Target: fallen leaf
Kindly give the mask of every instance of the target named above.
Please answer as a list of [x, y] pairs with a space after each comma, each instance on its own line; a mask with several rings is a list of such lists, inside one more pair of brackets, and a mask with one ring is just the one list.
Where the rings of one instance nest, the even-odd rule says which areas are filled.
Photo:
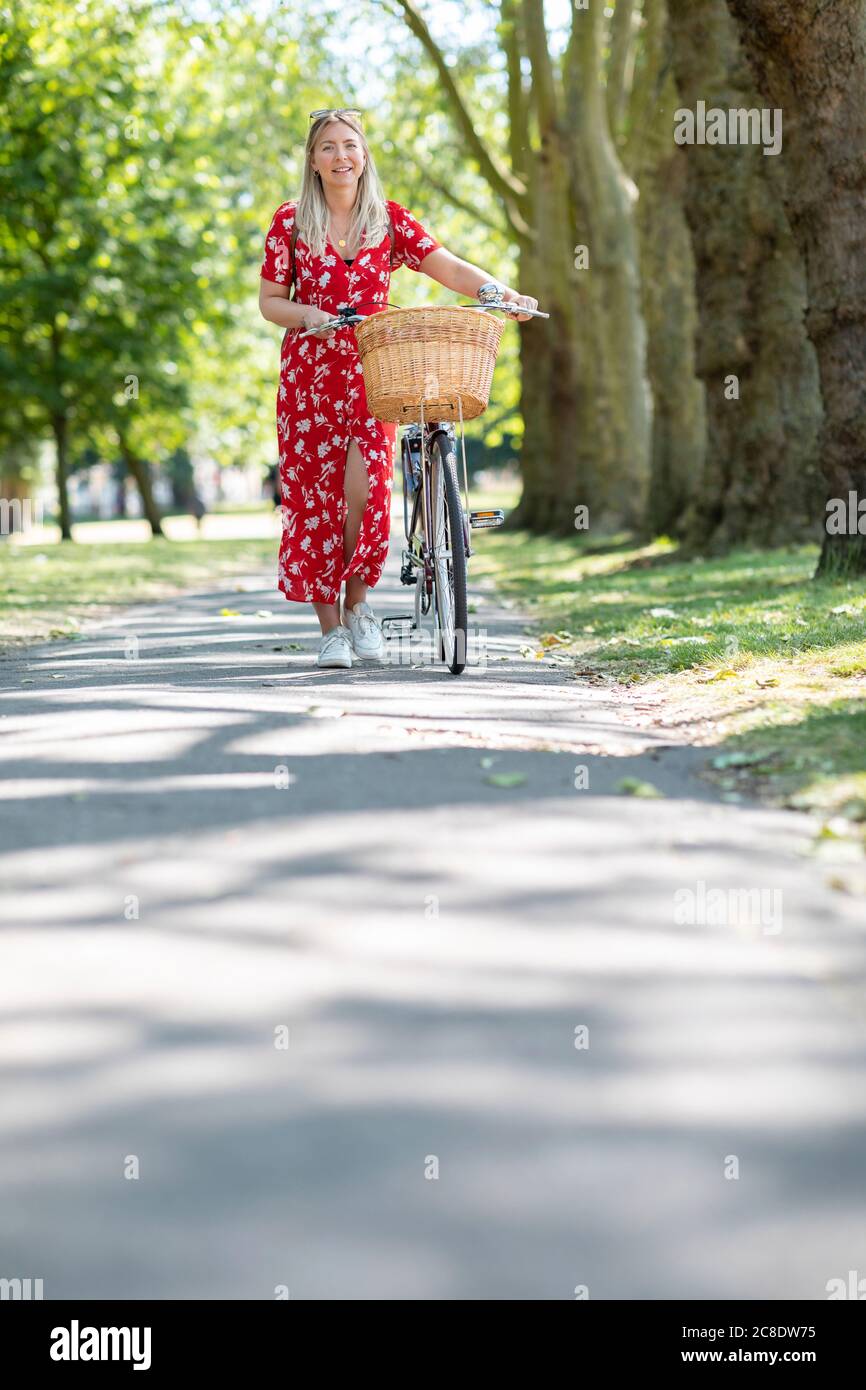
[[620, 794], [646, 798], [662, 798], [664, 794], [657, 789], [653, 784], [633, 777], [626, 777], [617, 782], [614, 790]]
[[735, 751], [727, 754], [720, 754], [712, 760], [712, 767], [716, 769], [724, 769], [730, 767], [748, 767], [765, 760], [772, 755], [768, 752]]
[[497, 773], [492, 773], [485, 778], [485, 782], [498, 787], [512, 787], [525, 783], [527, 779], [526, 774], [518, 772], [501, 772]]
[[772, 687], [777, 687], [780, 683], [778, 677], [769, 677], [764, 679], [760, 678], [756, 678], [756, 684], [759, 688], [764, 689]]
[[242, 616], [238, 611], [227, 608], [224, 608], [220, 610], [219, 616], [227, 617]]
[[840, 875], [831, 875], [826, 880], [827, 886], [837, 891], [850, 894], [852, 892], [851, 885]]
[[844, 834], [830, 823], [825, 823], [818, 832], [817, 837], [820, 840], [836, 840], [844, 837]]
[[711, 676], [699, 681], [700, 684], [715, 683], [723, 680], [735, 678], [738, 673], [732, 669], [726, 668], [716, 672]]

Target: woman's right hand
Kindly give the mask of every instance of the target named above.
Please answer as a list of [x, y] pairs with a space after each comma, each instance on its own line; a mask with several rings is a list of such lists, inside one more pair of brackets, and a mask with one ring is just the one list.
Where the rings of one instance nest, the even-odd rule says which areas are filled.
[[[315, 306], [307, 306], [304, 311], [303, 318], [303, 328], [315, 330], [317, 325], [322, 325], [328, 322], [334, 315]], [[319, 331], [314, 331], [311, 335], [321, 338], [330, 338], [335, 330], [331, 329], [326, 333]]]

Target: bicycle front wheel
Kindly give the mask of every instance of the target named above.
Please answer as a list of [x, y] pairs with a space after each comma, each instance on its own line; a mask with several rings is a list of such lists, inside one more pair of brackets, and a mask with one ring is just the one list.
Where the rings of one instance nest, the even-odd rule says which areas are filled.
[[462, 673], [466, 666], [468, 621], [467, 600], [466, 530], [457, 479], [457, 461], [453, 445], [446, 434], [440, 432], [432, 441], [430, 455], [431, 550], [436, 604], [437, 638], [440, 658], [454, 675]]

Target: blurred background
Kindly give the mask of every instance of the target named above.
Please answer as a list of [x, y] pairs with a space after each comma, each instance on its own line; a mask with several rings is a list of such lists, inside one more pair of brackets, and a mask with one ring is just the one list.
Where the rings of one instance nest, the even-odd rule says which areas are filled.
[[[310, 6], [271, 0], [26, 0], [0, 6], [0, 588], [0, 643], [71, 633], [97, 606], [276, 567], [274, 406], [281, 334], [258, 314], [259, 265], [274, 208], [297, 193], [310, 110], [330, 105], [359, 106], [387, 195], [408, 206], [448, 249], [537, 298], [551, 318], [505, 327], [488, 412], [467, 427], [467, 457], [476, 503], [506, 508], [506, 528], [484, 536], [476, 571], [531, 605], [584, 659], [629, 680], [770, 660], [765, 677], [806, 709], [840, 700], [831, 733], [844, 739], [847, 771], [864, 772], [850, 731], [864, 719], [861, 682], [866, 674], [866, 260], [862, 150], [866, 141], [866, 0], [615, 0], [366, 0]], [[435, 283], [404, 268], [391, 280], [394, 304], [455, 301]]]
[[[501, 470], [522, 492], [512, 525], [550, 534], [574, 531], [575, 505], [588, 506], [596, 536], [621, 528], [678, 539], [705, 553], [752, 541], [765, 546], [822, 539], [826, 496], [862, 481], [862, 405], [851, 368], [850, 320], [863, 321], [850, 293], [865, 234], [848, 219], [840, 170], [858, 150], [851, 110], [861, 54], [826, 56], [835, 25], [840, 39], [864, 12], [859, 0], [846, 0], [817, 27], [784, 26], [792, 7], [777, 0], [619, 0], [611, 5], [534, 0], [360, 0], [352, 6], [218, 0], [91, 0], [76, 4], [26, 0], [4, 7], [0, 63], [2, 264], [0, 476], [4, 499], [25, 498], [67, 538], [76, 521], [143, 517], [158, 536], [166, 515], [264, 504], [274, 491], [272, 406], [279, 336], [258, 315], [255, 299], [263, 240], [274, 207], [297, 191], [309, 109], [332, 103], [359, 105], [387, 194], [410, 206], [448, 248], [537, 296], [553, 317], [505, 334], [491, 410], [468, 431], [471, 468]], [[777, 40], [800, 85], [786, 111], [783, 151], [768, 157], [754, 131], [748, 144], [676, 143], [677, 111], [687, 108], [774, 110], [792, 77], [762, 58]], [[839, 113], [819, 130], [810, 120], [807, 79], [819, 60], [839, 89]], [[391, 286], [400, 305], [430, 296], [431, 283], [404, 271]], [[823, 217], [846, 234], [818, 265], [809, 261]], [[821, 564], [863, 573], [863, 547], [848, 540]], [[834, 396], [848, 454], [840, 468], [838, 432], [825, 406]], [[836, 310], [845, 342], [826, 340]]]

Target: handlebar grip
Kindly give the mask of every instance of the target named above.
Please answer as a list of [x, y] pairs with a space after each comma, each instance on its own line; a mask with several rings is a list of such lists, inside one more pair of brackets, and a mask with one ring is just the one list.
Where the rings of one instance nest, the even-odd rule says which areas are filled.
[[353, 313], [349, 315], [339, 315], [312, 328], [302, 330], [299, 334], [299, 338], [319, 333], [324, 329], [335, 330], [344, 326], [352, 326], [357, 321], [364, 321], [367, 315]]

